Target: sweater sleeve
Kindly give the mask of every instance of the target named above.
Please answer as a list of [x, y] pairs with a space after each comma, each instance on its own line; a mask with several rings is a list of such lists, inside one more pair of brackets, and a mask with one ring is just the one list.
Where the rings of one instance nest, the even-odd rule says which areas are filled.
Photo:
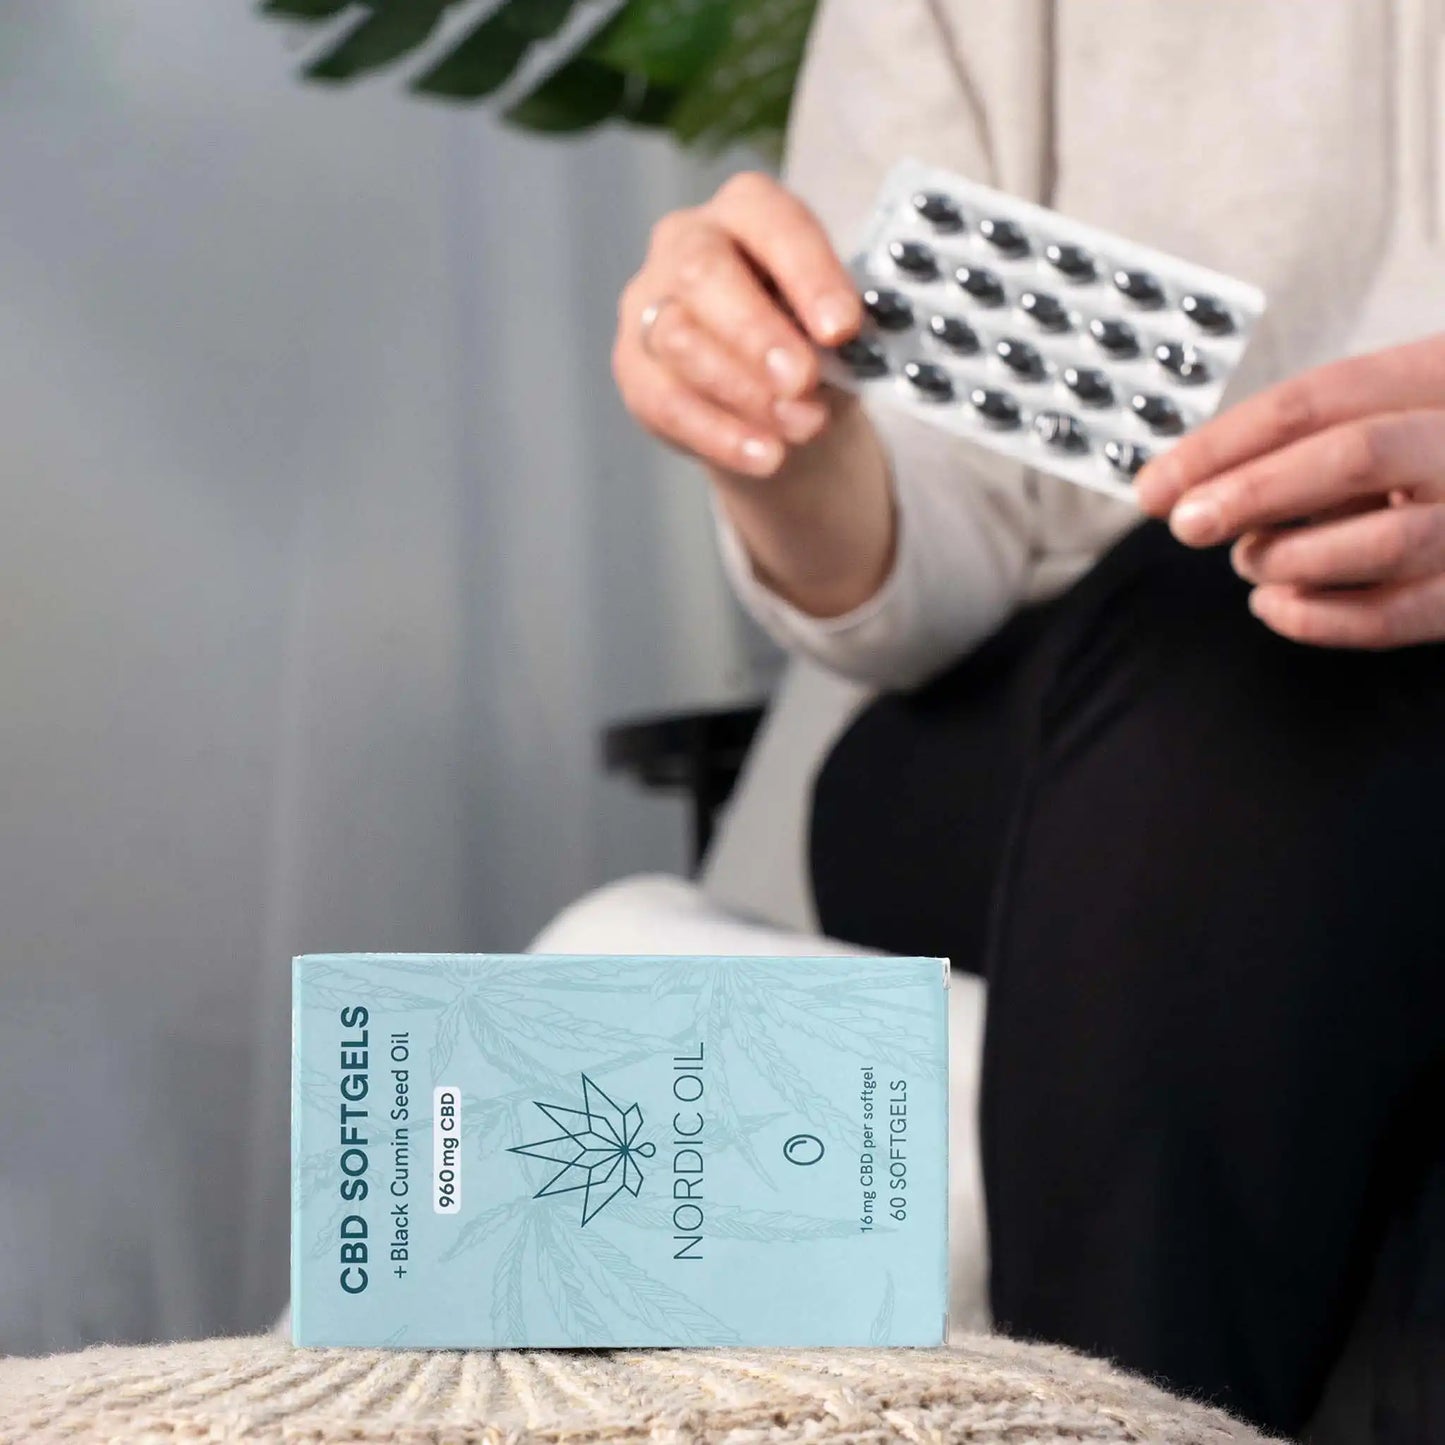
[[[777, 642], [841, 674], [875, 686], [900, 687], [917, 683], [965, 653], [1013, 610], [1024, 593], [1035, 546], [1034, 478], [1018, 464], [994, 457], [893, 408], [869, 410], [889, 460], [899, 526], [895, 566], [882, 588], [856, 611], [832, 618], [815, 618], [790, 605], [757, 578], [741, 539], [716, 508], [724, 567], [744, 606]], [[997, 179], [984, 117], [934, 5], [822, 0], [790, 120], [785, 179], [820, 217], [841, 253], [847, 255], [885, 173], [900, 157], [911, 156], [991, 181]]]

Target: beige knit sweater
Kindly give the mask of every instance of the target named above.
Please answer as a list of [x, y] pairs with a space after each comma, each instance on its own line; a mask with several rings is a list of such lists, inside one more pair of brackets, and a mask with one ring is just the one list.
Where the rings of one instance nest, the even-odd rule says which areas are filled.
[[[1231, 399], [1327, 359], [1445, 329], [1445, 252], [1440, 235], [1445, 0], [822, 0], [792, 118], [786, 175], [848, 254], [884, 173], [903, 155], [940, 165], [1263, 287], [1270, 309], [1231, 388]], [[822, 621], [798, 613], [757, 581], [735, 534], [720, 520], [724, 564], [744, 604], [782, 646], [870, 685], [909, 685], [962, 655], [1021, 604], [1058, 593], [1139, 517], [1131, 506], [1039, 474], [882, 405], [872, 413], [890, 453], [900, 524], [898, 563], [881, 593], [853, 613]]]
[[1175, 1399], [1147, 1384], [1064, 1350], [973, 1336], [954, 1349], [921, 1351], [391, 1352], [368, 1350], [298, 1350], [273, 1336], [145, 1348], [102, 1348], [40, 1360], [0, 1360], [0, 1440], [3, 1444], [176, 1445], [180, 1442], [259, 1442], [319, 1445], [480, 1445], [725, 1442], [753, 1445], [798, 1441], [883, 1445], [887, 1441], [1060, 1445], [1064, 1442], [1149, 1442], [1158, 1445], [1263, 1445], [1264, 1438], [1219, 1413]]

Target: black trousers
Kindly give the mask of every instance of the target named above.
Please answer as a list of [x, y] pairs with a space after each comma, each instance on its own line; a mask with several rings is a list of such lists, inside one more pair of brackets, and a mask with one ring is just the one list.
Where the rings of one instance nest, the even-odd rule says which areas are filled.
[[[1065, 596], [1022, 613], [962, 663], [918, 691], [876, 700], [834, 747], [815, 788], [810, 860], [821, 921], [830, 934], [897, 952], [945, 955], [989, 981], [981, 1116], [995, 1320], [1006, 1332], [1075, 1345], [1291, 1434], [1308, 1418], [1353, 1320], [1390, 1225], [1417, 1204], [1445, 1139], [1445, 646], [1372, 654], [1310, 649], [1278, 638], [1253, 619], [1223, 553], [1192, 554], [1150, 523], [1131, 533]], [[1400, 1329], [1445, 1325], [1445, 1225], [1437, 1189], [1434, 1220], [1412, 1225], [1436, 1272], [1401, 1284]]]

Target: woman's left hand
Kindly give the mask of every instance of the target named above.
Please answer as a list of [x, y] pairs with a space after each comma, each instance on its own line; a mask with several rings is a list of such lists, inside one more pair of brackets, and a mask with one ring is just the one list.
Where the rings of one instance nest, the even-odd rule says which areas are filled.
[[1416, 343], [1328, 365], [1282, 383], [1227, 410], [1147, 466], [1137, 480], [1139, 503], [1148, 514], [1168, 520], [1173, 533], [1186, 546], [1205, 547], [1231, 541], [1234, 570], [1254, 585], [1249, 606], [1262, 621], [1288, 639], [1325, 646], [1378, 649], [1445, 640], [1445, 334]]

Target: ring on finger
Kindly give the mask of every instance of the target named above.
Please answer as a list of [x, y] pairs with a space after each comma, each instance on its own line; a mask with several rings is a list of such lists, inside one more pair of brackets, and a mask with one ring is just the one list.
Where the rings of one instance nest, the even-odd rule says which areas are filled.
[[669, 293], [646, 305], [639, 318], [639, 328], [642, 348], [650, 356], [656, 357], [650, 341], [658, 321], [665, 309], [670, 305], [677, 303], [678, 298]]

